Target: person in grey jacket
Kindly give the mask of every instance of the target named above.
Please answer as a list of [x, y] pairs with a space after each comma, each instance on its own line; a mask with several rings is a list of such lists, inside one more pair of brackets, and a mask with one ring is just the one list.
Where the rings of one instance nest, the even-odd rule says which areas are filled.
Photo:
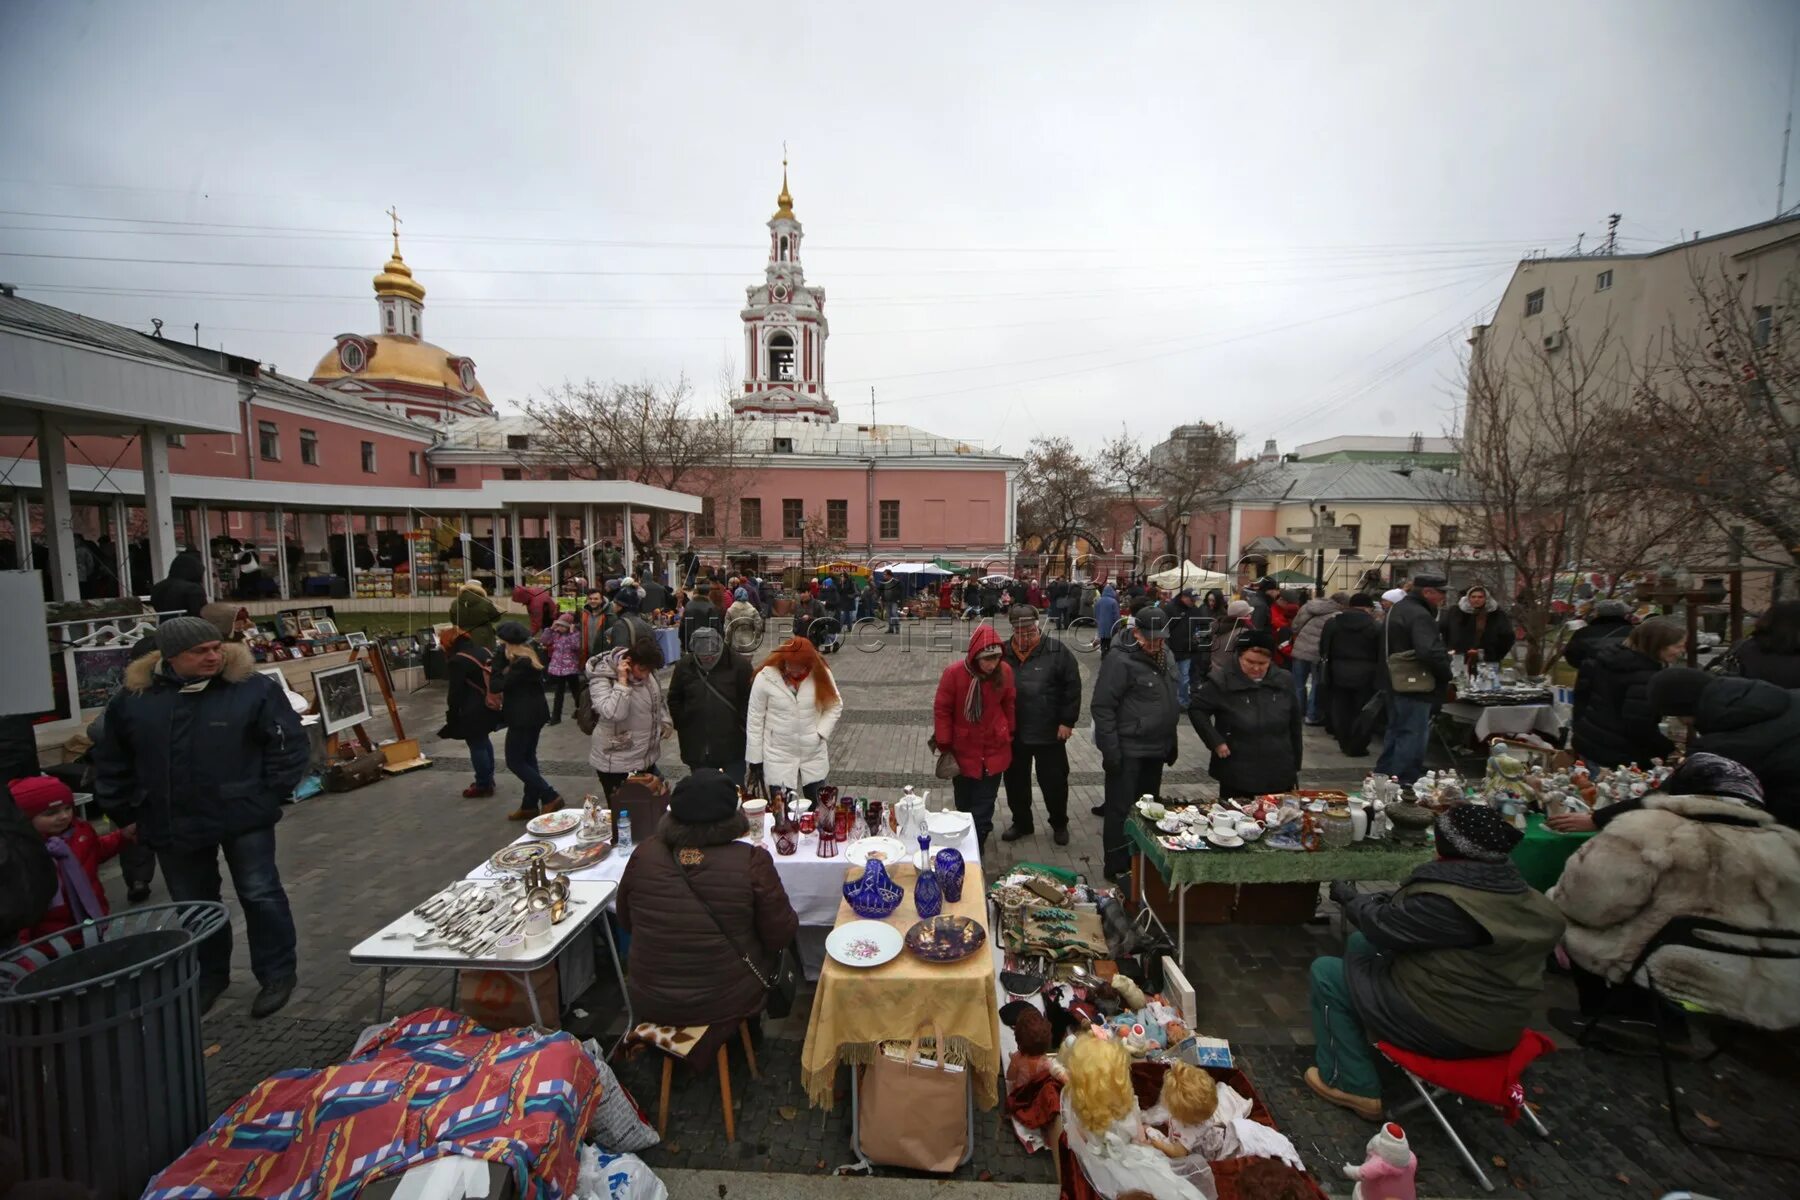
[[[1321, 671], [1321, 640], [1327, 622], [1344, 610], [1349, 598], [1345, 592], [1329, 597], [1320, 596], [1307, 600], [1295, 617], [1291, 627], [1293, 638], [1291, 650], [1293, 663], [1291, 674], [1295, 689], [1304, 707], [1304, 722], [1310, 726], [1323, 724], [1321, 712], [1323, 681]], [[1312, 685], [1309, 695], [1308, 684], [1310, 679]]]
[[1031, 798], [1031, 774], [1033, 761], [1055, 844], [1069, 845], [1067, 808], [1069, 769], [1066, 745], [1079, 714], [1081, 681], [1075, 655], [1059, 639], [1042, 637], [1038, 611], [1030, 605], [1015, 605], [1008, 611], [1013, 633], [1004, 646], [1003, 661], [1011, 668], [1016, 691], [1012, 756], [1003, 778], [1012, 824], [1002, 833], [1002, 841], [1011, 842], [1030, 835], [1034, 828]]
[[[1450, 660], [1439, 630], [1437, 614], [1444, 601], [1447, 582], [1443, 576], [1428, 573], [1415, 576], [1412, 591], [1392, 606], [1385, 619], [1382, 675], [1387, 715], [1387, 727], [1382, 751], [1376, 765], [1376, 773], [1395, 776], [1403, 785], [1410, 785], [1423, 774], [1431, 716], [1444, 697], [1451, 674]], [[1434, 679], [1435, 686], [1431, 692], [1396, 693], [1386, 660], [1409, 650]]]
[[1176, 762], [1179, 712], [1175, 664], [1166, 649], [1167, 613], [1154, 605], [1141, 611], [1102, 661], [1090, 706], [1094, 722], [1094, 741], [1100, 751], [1105, 777], [1103, 843], [1105, 877], [1117, 883], [1129, 871], [1131, 854], [1124, 830], [1129, 808], [1140, 794], [1156, 794], [1160, 791], [1163, 768]]
[[1195, 694], [1188, 710], [1189, 721], [1213, 755], [1208, 773], [1218, 782], [1220, 797], [1228, 799], [1289, 791], [1296, 787], [1302, 758], [1303, 730], [1299, 698], [1286, 671], [1273, 665], [1274, 644], [1268, 634], [1253, 631], [1241, 637], [1235, 663], [1226, 668], [1214, 669]]

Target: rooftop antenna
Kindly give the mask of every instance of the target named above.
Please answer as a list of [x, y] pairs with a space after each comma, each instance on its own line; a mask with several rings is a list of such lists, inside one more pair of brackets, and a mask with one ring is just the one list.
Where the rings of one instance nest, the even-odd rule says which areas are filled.
[[1796, 71], [1800, 69], [1800, 33], [1796, 33], [1790, 58], [1790, 80], [1786, 120], [1783, 136], [1776, 217], [1780, 218], [1785, 212], [1785, 188], [1793, 119], [1795, 80]]
[[1616, 253], [1617, 239], [1617, 229], [1622, 219], [1622, 214], [1616, 212], [1609, 215], [1607, 223], [1607, 235], [1603, 245], [1602, 254], [1610, 256]]
[[164, 322], [159, 318], [152, 318], [153, 332], [152, 336], [158, 339], [162, 338], [162, 330]]
[[872, 384], [870, 390], [870, 423], [872, 432], [876, 422], [876, 411], [875, 388]]
[[197, 347], [201, 345], [200, 336], [200, 327], [198, 322], [195, 322], [193, 327], [194, 331], [194, 343]]

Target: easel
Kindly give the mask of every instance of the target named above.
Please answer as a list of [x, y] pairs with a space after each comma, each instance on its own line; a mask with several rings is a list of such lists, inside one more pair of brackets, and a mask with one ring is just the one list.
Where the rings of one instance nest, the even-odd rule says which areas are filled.
[[[372, 642], [367, 646], [352, 647], [347, 663], [361, 662], [365, 650], [369, 651], [367, 659], [384, 701], [397, 739], [403, 741], [406, 737], [395, 699], [391, 677], [384, 657], [376, 643]], [[375, 748], [363, 722], [347, 727], [353, 734], [363, 753], [372, 752]], [[327, 735], [325, 741], [325, 755], [327, 762], [339, 762], [341, 747], [339, 731]], [[320, 711], [319, 700], [315, 694], [312, 711]]]

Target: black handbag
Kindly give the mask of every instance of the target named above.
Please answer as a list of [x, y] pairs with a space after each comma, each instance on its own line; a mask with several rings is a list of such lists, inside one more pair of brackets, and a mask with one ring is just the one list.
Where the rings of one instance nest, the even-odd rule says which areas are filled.
[[782, 1019], [791, 1013], [797, 994], [799, 976], [797, 951], [791, 945], [780, 952], [773, 970], [766, 973], [758, 968], [755, 962], [725, 928], [715, 913], [694, 887], [676, 851], [671, 846], [670, 851], [680, 876], [692, 894], [750, 972], [765, 989], [764, 1011], [773, 1018]]

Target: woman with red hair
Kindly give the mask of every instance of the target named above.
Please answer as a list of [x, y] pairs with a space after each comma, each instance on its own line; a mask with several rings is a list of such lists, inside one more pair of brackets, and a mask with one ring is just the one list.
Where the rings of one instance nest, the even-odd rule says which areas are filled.
[[754, 678], [748, 704], [745, 757], [749, 766], [759, 768], [767, 786], [797, 789], [812, 799], [829, 773], [828, 741], [841, 715], [843, 704], [830, 671], [813, 643], [805, 637], [793, 637], [773, 651], [761, 665]]

